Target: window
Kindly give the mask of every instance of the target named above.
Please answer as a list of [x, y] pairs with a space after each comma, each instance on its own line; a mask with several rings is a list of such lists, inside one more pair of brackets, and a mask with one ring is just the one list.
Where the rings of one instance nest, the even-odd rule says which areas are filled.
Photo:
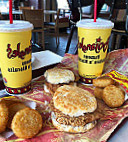
[[104, 4], [101, 10], [102, 11], [110, 11], [110, 7], [106, 4]]
[[62, 9], [69, 10], [69, 6], [67, 0], [57, 0], [57, 3], [58, 9]]
[[5, 12], [9, 11], [9, 0], [0, 0], [0, 10], [1, 12]]

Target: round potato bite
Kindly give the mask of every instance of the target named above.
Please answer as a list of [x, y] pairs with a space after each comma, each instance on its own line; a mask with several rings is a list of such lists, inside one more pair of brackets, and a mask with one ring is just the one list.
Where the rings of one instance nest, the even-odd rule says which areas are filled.
[[5, 131], [8, 120], [8, 109], [5, 103], [4, 102], [0, 102], [0, 133], [4, 131]]
[[94, 92], [95, 97], [99, 99], [102, 99], [103, 92], [103, 88], [97, 87], [95, 87]]
[[27, 106], [22, 103], [18, 102], [20, 103], [15, 103], [10, 105], [8, 108], [9, 113], [9, 117], [7, 125], [8, 128], [11, 128], [11, 123], [13, 118], [16, 113], [17, 112], [22, 109], [26, 108]]
[[122, 92], [120, 88], [114, 85], [110, 85], [106, 87], [103, 89], [103, 94], [102, 98], [104, 101], [108, 106], [113, 108], [114, 107], [119, 107], [123, 104], [125, 100], [125, 96], [123, 92]]
[[42, 118], [40, 114], [38, 113], [39, 112], [30, 108], [26, 108], [24, 109], [23, 109], [19, 111], [14, 115], [11, 125], [11, 127], [16, 136], [22, 138], [31, 138], [35, 136], [39, 131], [42, 127]]
[[93, 85], [96, 87], [102, 87], [103, 88], [109, 85], [113, 85], [115, 83], [113, 79], [112, 79], [108, 77], [104, 76], [96, 79], [93, 79]]

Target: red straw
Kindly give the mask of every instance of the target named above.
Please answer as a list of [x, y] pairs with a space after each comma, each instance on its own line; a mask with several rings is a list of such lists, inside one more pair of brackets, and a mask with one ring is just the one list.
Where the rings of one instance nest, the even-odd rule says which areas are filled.
[[13, 24], [13, 20], [12, 9], [12, 0], [9, 0], [9, 14], [10, 24]]
[[96, 22], [97, 16], [97, 0], [95, 0], [94, 3], [94, 22]]

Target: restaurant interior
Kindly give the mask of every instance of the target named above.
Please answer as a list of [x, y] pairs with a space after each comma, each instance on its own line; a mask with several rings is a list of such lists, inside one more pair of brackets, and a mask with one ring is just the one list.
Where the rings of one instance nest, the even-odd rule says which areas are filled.
[[[0, 0], [0, 142], [14, 142], [18, 141], [27, 142], [99, 142], [128, 142], [128, 52], [128, 0]], [[88, 22], [88, 18], [93, 23], [89, 28], [87, 23], [82, 27], [77, 26], [81, 21]], [[1, 113], [3, 103], [9, 112]], [[1, 123], [5, 121], [4, 128]], [[21, 114], [16, 120], [17, 114]], [[94, 21], [96, 29], [93, 27]], [[83, 43], [87, 41], [87, 46]], [[98, 21], [101, 25], [97, 26]], [[24, 109], [26, 112], [21, 113]], [[82, 35], [86, 36], [87, 40]], [[86, 34], [84, 32], [87, 30]]]
[[[54, 52], [63, 57], [65, 53], [68, 52], [72, 54], [75, 54], [77, 49], [77, 40], [78, 42], [76, 23], [81, 19], [93, 19], [94, 11], [94, 5], [93, 1], [89, 0], [84, 1], [84, 0], [44, 0], [13, 0], [13, 19], [16, 20], [26, 20], [33, 22], [34, 26], [32, 38], [33, 45], [32, 46], [32, 52], [36, 52], [44, 50], [49, 50]], [[98, 3], [97, 18], [102, 19], [110, 19], [115, 25], [113, 29], [112, 28], [112, 33], [110, 39], [109, 47], [109, 51], [122, 48], [127, 48], [128, 44], [127, 38], [128, 36], [127, 29], [128, 31], [128, 18], [127, 13], [128, 15], [128, 9], [127, 0], [99, 0]], [[9, 18], [9, 7], [8, 0], [1, 0], [0, 3], [0, 13], [1, 11], [0, 18], [4, 20], [10, 19]], [[42, 14], [41, 12], [33, 14], [33, 18], [35, 16], [39, 23], [38, 22], [38, 25], [36, 20], [32, 21], [32, 16], [32, 12], [29, 16], [29, 12], [25, 18], [25, 9], [33, 11], [33, 10], [37, 10], [41, 9], [43, 10]]]

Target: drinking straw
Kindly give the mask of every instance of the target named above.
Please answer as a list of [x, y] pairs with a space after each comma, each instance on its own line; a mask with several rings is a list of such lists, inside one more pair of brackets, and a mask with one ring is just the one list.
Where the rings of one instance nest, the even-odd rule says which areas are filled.
[[13, 24], [13, 20], [12, 9], [12, 0], [9, 0], [9, 14], [10, 24]]
[[94, 22], [96, 22], [97, 16], [97, 0], [94, 0]]

